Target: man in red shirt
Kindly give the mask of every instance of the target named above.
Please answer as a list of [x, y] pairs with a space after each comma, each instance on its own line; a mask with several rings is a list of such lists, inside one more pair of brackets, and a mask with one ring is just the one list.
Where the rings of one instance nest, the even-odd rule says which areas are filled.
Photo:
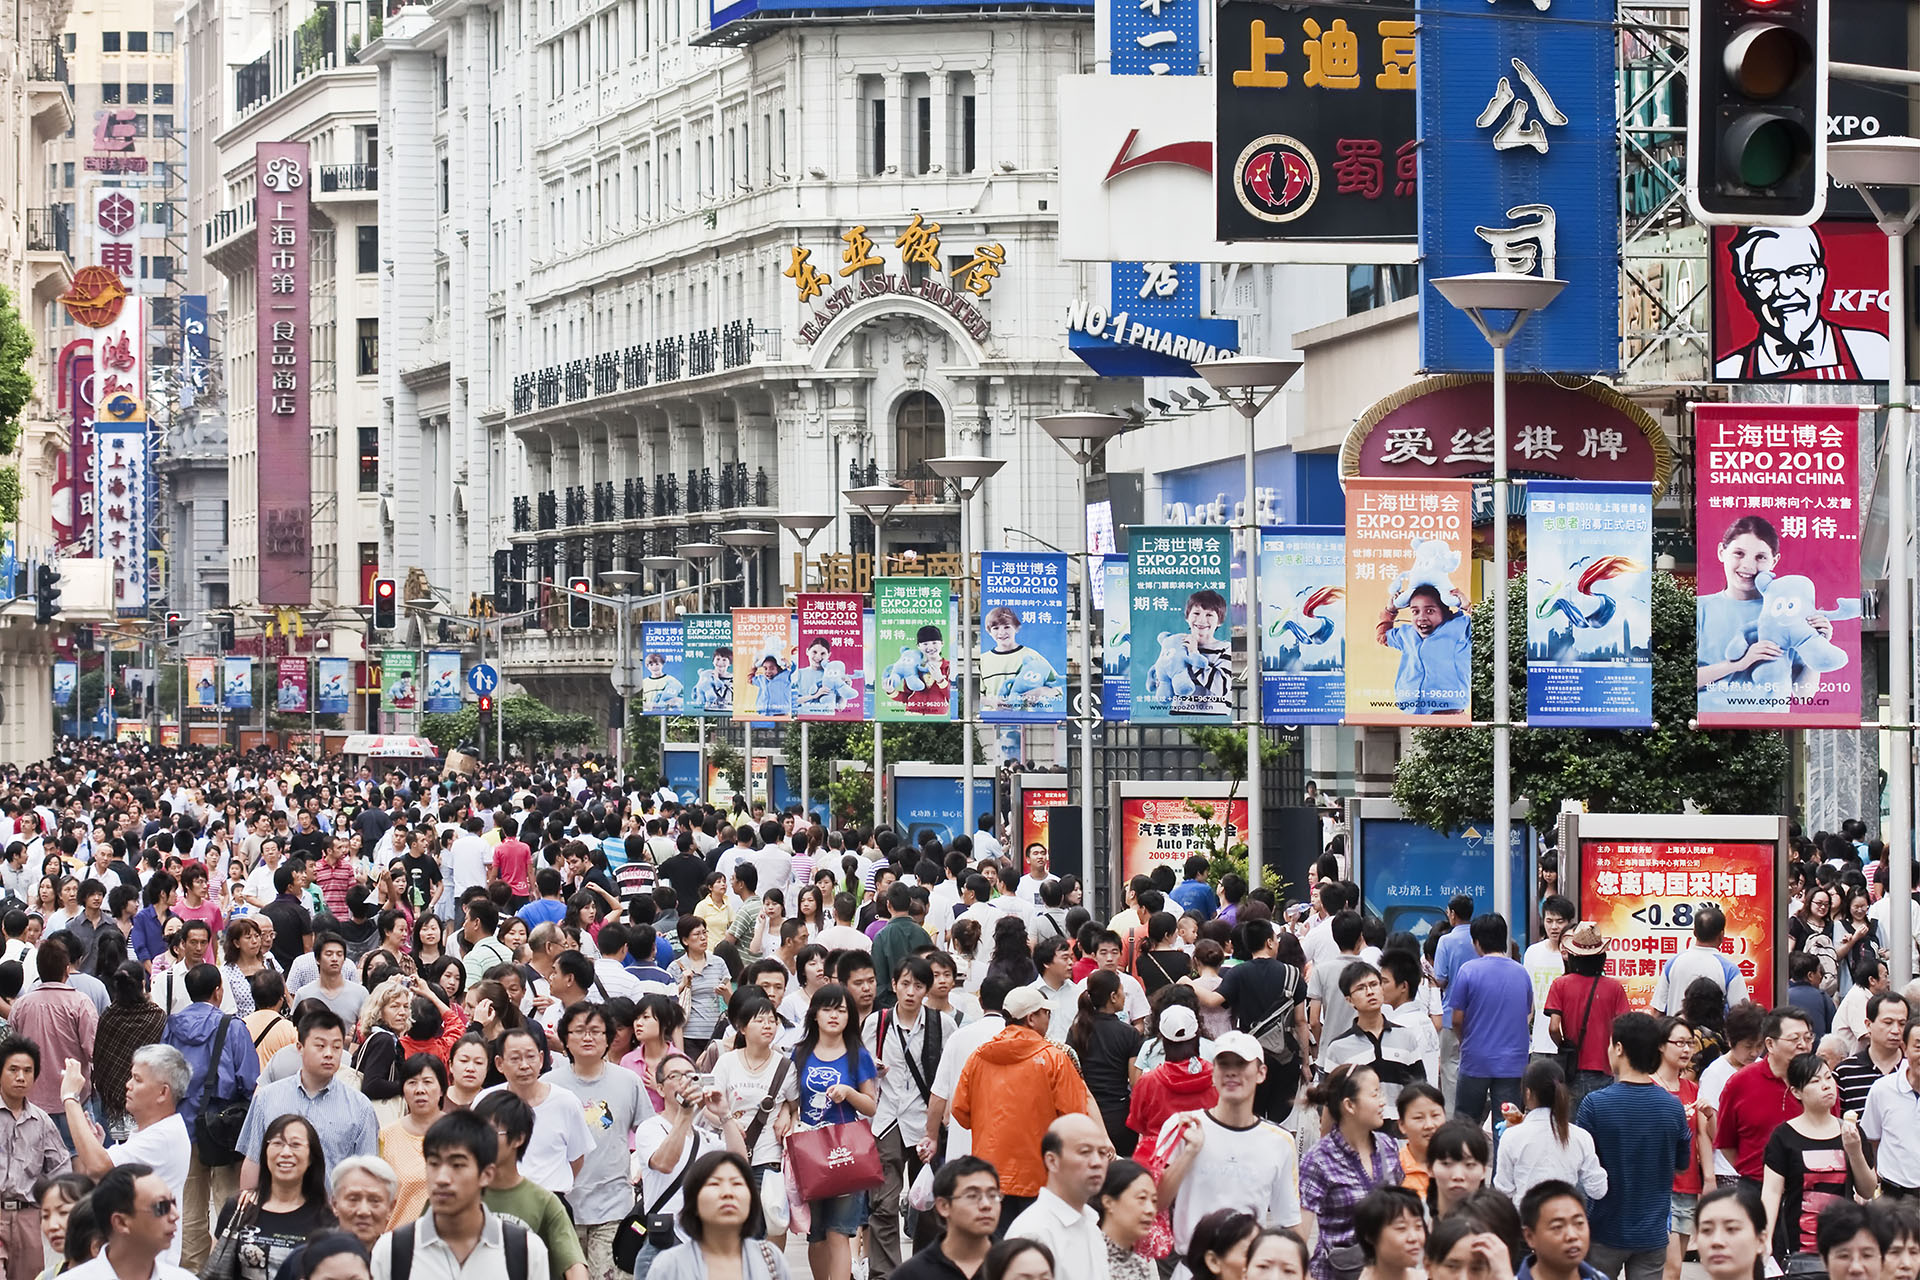
[[335, 835], [326, 852], [312, 868], [313, 879], [319, 889], [322, 901], [328, 912], [338, 920], [346, 920], [351, 917], [346, 894], [358, 881], [358, 873], [352, 862], [350, 839], [345, 835]]
[[1793, 1006], [1781, 1006], [1768, 1014], [1762, 1028], [1763, 1055], [1730, 1077], [1721, 1096], [1715, 1139], [1715, 1148], [1726, 1151], [1742, 1181], [1759, 1188], [1764, 1172], [1764, 1150], [1775, 1127], [1799, 1115], [1803, 1107], [1787, 1086], [1787, 1067], [1797, 1055], [1814, 1051], [1812, 1028], [1804, 1012]]
[[494, 878], [506, 882], [512, 895], [511, 907], [515, 910], [533, 899], [533, 886], [531, 881], [532, 855], [529, 846], [517, 838], [518, 831], [516, 822], [511, 816], [503, 813], [497, 819], [502, 838], [493, 850], [491, 871]]

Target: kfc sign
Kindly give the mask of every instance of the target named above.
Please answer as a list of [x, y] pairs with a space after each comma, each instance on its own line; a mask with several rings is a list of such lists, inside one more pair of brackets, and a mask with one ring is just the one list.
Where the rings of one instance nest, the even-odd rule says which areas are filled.
[[1826, 220], [1807, 228], [1762, 227], [1714, 229], [1711, 245], [1714, 375], [1716, 381], [1740, 383], [1806, 381], [1881, 383], [1888, 377], [1890, 302], [1886, 240], [1875, 224]]

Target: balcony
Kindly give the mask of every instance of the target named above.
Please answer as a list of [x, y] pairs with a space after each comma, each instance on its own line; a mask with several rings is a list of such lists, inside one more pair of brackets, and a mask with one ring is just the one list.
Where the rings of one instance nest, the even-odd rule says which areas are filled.
[[70, 254], [70, 232], [64, 209], [59, 206], [26, 209], [26, 256], [31, 289], [35, 302], [50, 302], [61, 296], [72, 283], [73, 269]]
[[[512, 411], [516, 416], [592, 398], [737, 369], [755, 362], [755, 357], [778, 359], [778, 331], [756, 330], [748, 319], [687, 334], [666, 337], [514, 377]], [[772, 334], [771, 352], [766, 338]]]
[[378, 192], [378, 166], [371, 164], [322, 165], [318, 167], [318, 192], [322, 194], [345, 192]]
[[35, 127], [44, 141], [64, 135], [75, 119], [69, 94], [68, 69], [64, 53], [57, 39], [33, 40], [29, 46], [28, 69], [28, 87], [29, 107]]
[[49, 253], [70, 254], [69, 229], [63, 208], [58, 207], [29, 208], [26, 212], [26, 248], [29, 253]]
[[256, 215], [256, 201], [250, 198], [238, 207], [216, 211], [204, 229], [204, 247], [210, 251], [241, 234], [252, 229]]

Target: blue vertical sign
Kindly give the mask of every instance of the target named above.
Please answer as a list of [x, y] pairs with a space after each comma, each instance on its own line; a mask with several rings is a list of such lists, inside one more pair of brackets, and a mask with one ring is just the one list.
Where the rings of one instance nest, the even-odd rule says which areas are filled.
[[178, 369], [178, 393], [181, 410], [191, 408], [206, 388], [210, 353], [207, 322], [207, 295], [182, 295], [178, 312], [182, 338]]
[[1101, 715], [1104, 720], [1116, 722], [1129, 721], [1131, 713], [1130, 655], [1131, 641], [1131, 613], [1128, 595], [1129, 585], [1128, 561], [1126, 555], [1109, 555], [1104, 557], [1098, 573], [1104, 585], [1102, 677], [1101, 686]]
[[1434, 278], [1499, 270], [1566, 280], [1567, 287], [1550, 309], [1526, 325], [1508, 351], [1509, 371], [1610, 374], [1618, 369], [1619, 212], [1614, 0], [1554, 0], [1549, 7], [1513, 0], [1419, 0], [1418, 57], [1422, 368], [1431, 373], [1489, 372], [1492, 350], [1466, 314], [1456, 311], [1430, 287]]

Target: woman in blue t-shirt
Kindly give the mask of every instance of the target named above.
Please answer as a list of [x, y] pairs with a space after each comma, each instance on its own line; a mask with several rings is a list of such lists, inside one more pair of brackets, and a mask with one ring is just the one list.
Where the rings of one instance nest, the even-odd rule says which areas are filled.
[[[813, 995], [806, 1017], [804, 1033], [794, 1052], [795, 1070], [789, 1074], [789, 1099], [797, 1103], [798, 1122], [806, 1126], [849, 1123], [868, 1119], [877, 1111], [877, 1072], [852, 1017], [852, 1001], [845, 986], [829, 982]], [[809, 1267], [816, 1280], [852, 1280], [851, 1241], [867, 1220], [865, 1192], [810, 1202]]]

